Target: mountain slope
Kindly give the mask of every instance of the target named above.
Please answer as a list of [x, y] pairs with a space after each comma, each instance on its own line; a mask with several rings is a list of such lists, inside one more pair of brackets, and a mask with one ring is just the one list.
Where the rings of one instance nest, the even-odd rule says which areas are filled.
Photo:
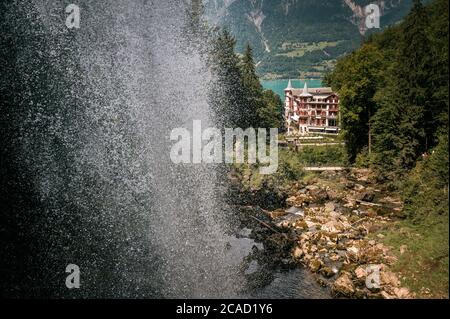
[[253, 46], [258, 63], [258, 73], [266, 78], [277, 77], [320, 77], [333, 66], [336, 58], [354, 49], [360, 44], [362, 35], [368, 36], [374, 29], [364, 31], [364, 6], [371, 3], [379, 4], [382, 16], [380, 24], [382, 28], [399, 21], [406, 15], [412, 5], [412, 0], [209, 0], [205, 2], [206, 14], [210, 23], [224, 27], [231, 31], [237, 39], [237, 49], [241, 53], [247, 41]]

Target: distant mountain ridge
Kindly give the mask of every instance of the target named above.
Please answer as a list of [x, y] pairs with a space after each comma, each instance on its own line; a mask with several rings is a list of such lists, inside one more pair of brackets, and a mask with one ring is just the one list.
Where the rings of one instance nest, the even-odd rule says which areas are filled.
[[336, 58], [355, 49], [360, 44], [362, 36], [370, 34], [374, 29], [366, 30], [363, 23], [365, 19], [363, 7], [372, 3], [378, 5], [381, 11], [381, 19], [380, 24], [382, 28], [400, 21], [409, 11], [412, 5], [412, 0], [206, 0], [205, 5], [206, 15], [211, 24], [222, 26], [232, 32], [236, 38], [238, 51], [241, 52], [248, 41], [253, 48], [256, 56], [258, 73], [266, 78], [307, 77], [320, 77], [333, 66]]

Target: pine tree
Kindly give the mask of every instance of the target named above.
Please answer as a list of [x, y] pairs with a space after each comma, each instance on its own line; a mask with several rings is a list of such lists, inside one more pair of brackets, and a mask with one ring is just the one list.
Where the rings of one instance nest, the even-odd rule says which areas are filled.
[[[431, 45], [426, 33], [428, 21], [428, 17], [424, 8], [420, 0], [415, 0], [414, 5], [410, 13], [405, 20], [402, 27], [402, 40], [400, 43], [400, 51], [398, 67], [396, 71], [399, 88], [404, 90], [406, 99], [405, 103], [409, 104], [408, 109], [404, 109], [404, 115], [407, 116], [418, 117], [419, 121], [417, 129], [418, 131], [413, 138], [419, 139], [419, 146], [415, 153], [426, 151], [428, 147], [428, 142], [431, 138], [433, 129], [431, 126], [432, 119], [431, 108], [432, 101], [430, 99], [433, 93], [433, 88], [430, 82], [432, 66], [429, 51]], [[407, 117], [403, 120], [408, 121]]]
[[203, 17], [204, 13], [204, 6], [202, 0], [191, 0], [189, 8], [187, 12], [187, 24], [185, 30], [185, 40], [188, 42], [190, 46], [195, 46], [198, 50], [202, 48], [204, 43], [208, 41], [208, 36], [210, 31], [208, 25]]
[[256, 68], [253, 56], [253, 51], [250, 45], [247, 43], [242, 59], [241, 68], [243, 89], [244, 91], [244, 100], [245, 104], [243, 110], [246, 115], [247, 126], [266, 128], [280, 128], [282, 125], [282, 112], [281, 114], [282, 103], [280, 97], [270, 90], [264, 90], [256, 73]]
[[263, 96], [264, 106], [258, 110], [258, 127], [269, 128], [281, 128], [283, 124], [282, 110], [283, 104], [279, 96], [280, 95], [275, 94], [272, 90], [263, 90]]
[[432, 126], [433, 116], [431, 111], [433, 87], [430, 81], [432, 66], [429, 54], [430, 44], [426, 32], [428, 18], [424, 8], [419, 0], [416, 0], [413, 8], [403, 23], [400, 30], [401, 34], [394, 66], [386, 75], [387, 85], [377, 95], [376, 99], [380, 106], [380, 110], [373, 120], [375, 139], [375, 147], [378, 154], [376, 164], [386, 169], [393, 168], [398, 172], [402, 172], [413, 167], [418, 156], [428, 148], [433, 135], [436, 128]]
[[210, 99], [216, 115], [216, 121], [218, 125], [222, 125], [226, 127], [241, 127], [243, 128], [247, 126], [247, 122], [243, 108], [244, 102], [244, 95], [242, 81], [242, 76], [240, 66], [240, 59], [234, 52], [236, 43], [235, 39], [227, 30], [223, 30], [216, 35], [213, 41], [212, 49], [209, 56], [209, 63], [214, 76], [215, 80], [210, 91]]
[[376, 166], [385, 172], [394, 173], [404, 172], [414, 166], [419, 155], [436, 145], [438, 136], [443, 127], [448, 125], [448, 13], [443, 9], [448, 8], [448, 1], [437, 0], [430, 7], [423, 7], [420, 1], [416, 0], [410, 13], [401, 24], [372, 37], [359, 49], [350, 55], [338, 61], [335, 69], [326, 79], [340, 94], [342, 127], [348, 153], [351, 160], [366, 149], [369, 139], [361, 136], [373, 137], [373, 153], [371, 158]]
[[435, 128], [432, 137], [428, 144], [431, 146], [438, 141], [442, 128], [448, 128], [449, 92], [449, 87], [448, 83], [449, 75], [449, 4], [449, 0], [439, 0], [430, 4], [428, 11], [431, 17], [438, 17], [429, 19], [431, 23], [427, 29], [430, 40], [430, 48], [429, 52], [432, 65], [429, 79], [429, 83], [433, 88], [432, 97], [433, 101], [429, 107], [430, 117], [429, 127]]
[[244, 100], [245, 104], [242, 110], [245, 112], [246, 116], [245, 115], [246, 126], [258, 127], [260, 123], [258, 117], [258, 110], [264, 108], [263, 93], [263, 88], [256, 73], [255, 66], [252, 49], [248, 43], [242, 58], [241, 68], [242, 76], [242, 81], [244, 93]]

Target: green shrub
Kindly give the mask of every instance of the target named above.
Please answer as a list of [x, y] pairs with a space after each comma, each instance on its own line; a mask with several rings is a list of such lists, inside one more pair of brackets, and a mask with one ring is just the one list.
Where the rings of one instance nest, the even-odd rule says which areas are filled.
[[411, 220], [418, 222], [432, 215], [448, 215], [448, 188], [449, 180], [448, 176], [449, 164], [448, 154], [449, 148], [448, 143], [448, 139], [446, 135], [441, 135], [439, 145], [431, 151], [429, 155], [418, 161], [415, 168], [411, 171], [404, 186], [403, 193], [403, 197], [405, 204], [405, 211]]
[[360, 168], [369, 168], [373, 162], [373, 157], [369, 154], [368, 149], [367, 147], [364, 147], [362, 151], [358, 154], [357, 155], [355, 159], [355, 167]]
[[345, 166], [348, 164], [347, 157], [344, 147], [340, 145], [326, 145], [322, 146], [305, 146], [301, 148], [296, 156], [298, 157], [298, 160], [306, 166]]
[[[448, 149], [448, 140], [447, 135], [443, 134], [438, 145], [428, 155], [417, 162], [415, 168], [410, 171], [403, 186], [403, 198], [405, 205], [404, 211], [407, 215], [407, 219], [399, 223], [397, 229], [388, 230], [385, 242], [395, 249], [398, 255], [398, 261], [395, 266], [395, 270], [402, 272], [406, 279], [404, 283], [421, 297], [428, 297], [448, 298], [449, 262], [449, 230], [448, 226], [449, 216], [449, 202], [448, 195], [449, 183], [448, 172], [449, 168]], [[399, 248], [403, 245], [407, 245], [408, 253], [398, 254]], [[424, 294], [424, 288], [430, 289], [430, 294]]]

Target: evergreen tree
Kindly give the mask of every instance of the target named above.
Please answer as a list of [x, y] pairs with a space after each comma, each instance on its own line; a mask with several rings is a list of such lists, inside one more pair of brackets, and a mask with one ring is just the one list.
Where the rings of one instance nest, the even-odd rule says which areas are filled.
[[252, 49], [248, 43], [242, 58], [241, 66], [242, 78], [242, 82], [244, 93], [244, 98], [245, 106], [244, 106], [246, 126], [258, 127], [259, 123], [258, 114], [258, 110], [264, 108], [263, 93], [263, 88], [256, 73], [255, 68], [255, 64], [253, 58], [253, 54]]
[[371, 37], [362, 47], [350, 55], [339, 60], [334, 71], [326, 77], [326, 82], [339, 92], [341, 99], [341, 122], [348, 155], [351, 160], [366, 150], [372, 136], [372, 154], [368, 158], [379, 170], [381, 176], [394, 178], [412, 168], [420, 155], [436, 145], [440, 132], [448, 126], [448, 1], [438, 0], [426, 7], [416, 0], [410, 13], [400, 25], [389, 28], [382, 33]]
[[242, 76], [240, 66], [240, 60], [234, 51], [236, 42], [233, 36], [226, 30], [222, 30], [214, 38], [209, 58], [209, 63], [215, 79], [210, 92], [211, 103], [215, 111], [217, 124], [227, 127], [247, 127], [248, 122], [244, 108], [244, 92], [242, 82]]
[[432, 63], [430, 75], [428, 80], [433, 89], [432, 94], [433, 101], [429, 107], [429, 126], [436, 129], [433, 133], [432, 140], [427, 144], [433, 144], [439, 139], [435, 137], [440, 135], [442, 128], [448, 128], [449, 90], [448, 80], [449, 78], [449, 0], [439, 0], [430, 4], [428, 11], [431, 18], [429, 27], [426, 29], [430, 39], [430, 48], [429, 52]]
[[426, 33], [428, 21], [428, 17], [424, 8], [420, 0], [415, 0], [411, 12], [406, 18], [402, 26], [402, 39], [400, 43], [400, 53], [396, 73], [398, 81], [398, 88], [404, 92], [406, 100], [404, 104], [409, 104], [407, 109], [404, 110], [404, 115], [403, 120], [409, 122], [409, 117], [418, 118], [419, 122], [416, 128], [417, 133], [410, 137], [418, 140], [418, 148], [415, 153], [426, 151], [428, 147], [428, 141], [431, 140], [433, 127], [430, 127], [432, 121], [430, 109], [432, 103], [431, 99], [433, 92], [433, 88], [430, 82], [431, 76], [430, 70], [432, 69], [431, 61], [429, 51], [431, 45]]
[[272, 90], [263, 90], [263, 96], [264, 106], [258, 110], [258, 127], [271, 128], [281, 128], [283, 125], [283, 121], [282, 112], [283, 104], [279, 96], [280, 95], [275, 94]]
[[196, 48], [197, 49], [203, 49], [205, 42], [208, 42], [209, 35], [211, 30], [209, 29], [208, 25], [203, 17], [204, 11], [204, 6], [202, 0], [191, 0], [191, 2], [187, 14], [188, 19], [186, 24], [185, 31], [185, 39], [183, 39], [187, 41], [187, 46]]
[[418, 156], [427, 150], [436, 129], [433, 125], [433, 116], [431, 110], [433, 90], [433, 86], [430, 82], [431, 72], [433, 72], [429, 53], [430, 45], [426, 32], [428, 18], [424, 8], [419, 0], [416, 0], [413, 8], [403, 23], [400, 30], [401, 34], [394, 66], [386, 73], [387, 85], [377, 93], [377, 98], [381, 111], [372, 119], [375, 133], [375, 147], [378, 154], [376, 164], [386, 172], [390, 166], [400, 173], [413, 167]]
[[246, 104], [243, 109], [246, 115], [247, 126], [266, 128], [280, 128], [282, 125], [282, 115], [281, 111], [282, 107], [282, 103], [280, 97], [271, 90], [264, 90], [256, 73], [256, 68], [253, 56], [253, 51], [250, 45], [248, 43], [243, 54], [241, 64], [242, 82], [244, 93], [244, 101]]

